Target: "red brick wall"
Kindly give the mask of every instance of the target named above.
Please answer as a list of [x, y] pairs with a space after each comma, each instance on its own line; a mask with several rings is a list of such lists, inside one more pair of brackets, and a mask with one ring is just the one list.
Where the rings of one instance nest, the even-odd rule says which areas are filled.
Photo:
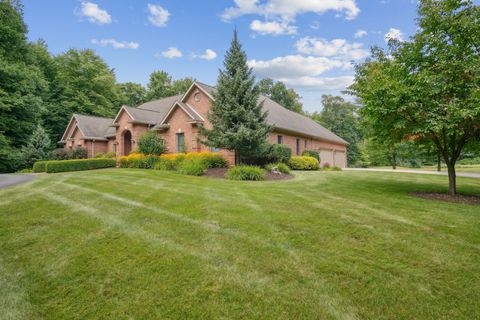
[[[125, 155], [124, 152], [124, 135], [126, 131], [130, 131], [132, 138], [132, 151], [137, 147], [137, 143], [139, 138], [145, 133], [149, 130], [147, 125], [142, 125], [129, 123], [132, 119], [125, 110], [122, 110], [121, 113], [117, 119], [118, 126], [116, 132], [115, 142], [118, 142], [117, 149], [117, 156], [121, 156]], [[113, 151], [113, 148], [109, 150]]]

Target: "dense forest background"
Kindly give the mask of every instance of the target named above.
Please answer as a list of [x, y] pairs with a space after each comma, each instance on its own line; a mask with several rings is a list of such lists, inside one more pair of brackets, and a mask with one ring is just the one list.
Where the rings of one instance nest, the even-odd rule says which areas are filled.
[[[99, 56], [93, 50], [73, 48], [62, 54], [54, 55], [49, 52], [47, 43], [40, 39], [34, 42], [27, 41], [28, 30], [23, 20], [22, 5], [20, 1], [0, 0], [0, 172], [10, 172], [31, 166], [32, 154], [37, 153], [37, 157], [48, 157], [48, 151], [59, 147], [58, 143], [73, 113], [109, 117], [113, 117], [122, 105], [137, 106], [143, 102], [184, 92], [194, 80], [193, 78], [174, 79], [165, 71], [153, 71], [146, 88], [140, 84], [131, 82], [119, 83], [112, 68]], [[436, 164], [437, 156], [428, 146], [419, 147], [410, 142], [384, 143], [377, 141], [368, 128], [363, 126], [359, 113], [360, 105], [347, 101], [341, 97], [325, 95], [319, 103], [319, 109], [323, 106], [322, 111], [311, 113], [304, 111], [300, 97], [295, 90], [288, 88], [281, 82], [277, 82], [270, 79], [262, 79], [258, 83], [261, 93], [294, 111], [310, 117], [335, 133], [350, 143], [348, 151], [348, 162], [350, 166], [385, 165], [419, 166], [425, 164]], [[473, 158], [479, 154], [474, 149], [461, 157]]]

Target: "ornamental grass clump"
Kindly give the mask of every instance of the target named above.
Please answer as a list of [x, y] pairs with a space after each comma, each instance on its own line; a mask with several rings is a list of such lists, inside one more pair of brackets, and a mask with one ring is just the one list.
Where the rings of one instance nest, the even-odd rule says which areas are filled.
[[259, 167], [255, 166], [240, 165], [230, 168], [225, 175], [226, 179], [235, 180], [259, 181], [265, 180], [266, 173], [265, 170]]

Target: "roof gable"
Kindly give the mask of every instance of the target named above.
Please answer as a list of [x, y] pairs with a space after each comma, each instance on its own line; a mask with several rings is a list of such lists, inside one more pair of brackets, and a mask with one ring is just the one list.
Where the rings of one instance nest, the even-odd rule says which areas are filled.
[[159, 125], [165, 124], [166, 122], [173, 113], [176, 108], [181, 108], [189, 117], [192, 121], [201, 122], [205, 121], [204, 120], [198, 112], [188, 104], [178, 101], [176, 101], [171, 107], [169, 111], [165, 114], [164, 118], [159, 122]]

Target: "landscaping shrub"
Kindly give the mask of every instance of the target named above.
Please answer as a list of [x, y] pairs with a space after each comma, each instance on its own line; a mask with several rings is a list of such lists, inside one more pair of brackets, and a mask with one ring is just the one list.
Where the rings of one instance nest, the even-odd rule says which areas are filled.
[[158, 161], [155, 164], [153, 168], [157, 170], [174, 170], [176, 169], [174, 160], [160, 157]]
[[76, 171], [96, 169], [104, 168], [115, 167], [116, 163], [114, 159], [77, 159], [73, 160], [60, 160], [46, 161], [46, 167], [45, 171], [48, 173], [66, 172], [71, 171]]
[[138, 152], [147, 155], [160, 155], [166, 152], [166, 147], [163, 139], [160, 138], [157, 133], [153, 131], [149, 131], [141, 136], [138, 141]]
[[104, 155], [105, 158], [114, 159], [116, 158], [116, 153], [112, 151], [110, 152], [105, 153], [105, 157]]
[[189, 175], [199, 176], [204, 174], [207, 167], [203, 159], [199, 158], [192, 158], [190, 159], [186, 159], [179, 164], [177, 171], [182, 174]]
[[48, 161], [38, 161], [33, 164], [33, 172], [38, 173], [42, 172], [46, 172], [46, 165]]
[[97, 153], [95, 156], [95, 158], [105, 158], [105, 153]]
[[226, 178], [233, 180], [243, 180], [260, 181], [265, 180], [265, 170], [261, 168], [256, 166], [252, 166], [240, 165], [241, 166], [236, 166], [229, 169], [226, 174]]
[[290, 174], [290, 168], [284, 163], [279, 162], [279, 163], [266, 164], [265, 169], [271, 171], [275, 168], [280, 172], [284, 174]]
[[302, 156], [308, 156], [312, 157], [316, 159], [320, 162], [320, 155], [318, 151], [312, 150], [305, 150], [304, 152], [303, 150]]
[[325, 162], [322, 167], [322, 168], [327, 169], [329, 169], [331, 165], [330, 164], [329, 162]]
[[199, 159], [203, 162], [207, 169], [208, 168], [220, 168], [227, 167], [228, 163], [219, 153], [204, 151], [202, 152], [192, 152], [185, 154], [185, 159]]
[[77, 147], [73, 149], [72, 148], [71, 159], [85, 159], [88, 157], [88, 153], [86, 148], [81, 147]]
[[139, 153], [131, 153], [127, 156], [124, 156], [120, 158], [120, 167], [123, 168], [133, 168], [148, 169], [152, 169], [154, 168], [156, 163], [160, 160], [160, 157], [155, 155], [146, 155]]
[[31, 168], [25, 168], [20, 170], [19, 170], [15, 173], [32, 173], [33, 171], [33, 169]]
[[88, 157], [88, 153], [86, 148], [80, 147], [76, 147], [72, 149], [66, 149], [60, 148], [53, 150], [51, 154], [51, 158], [55, 160], [59, 160], [80, 159], [85, 159]]
[[288, 164], [291, 169], [294, 170], [318, 170], [319, 168], [319, 161], [316, 159], [312, 157], [308, 156], [295, 156], [290, 159], [290, 160]]

